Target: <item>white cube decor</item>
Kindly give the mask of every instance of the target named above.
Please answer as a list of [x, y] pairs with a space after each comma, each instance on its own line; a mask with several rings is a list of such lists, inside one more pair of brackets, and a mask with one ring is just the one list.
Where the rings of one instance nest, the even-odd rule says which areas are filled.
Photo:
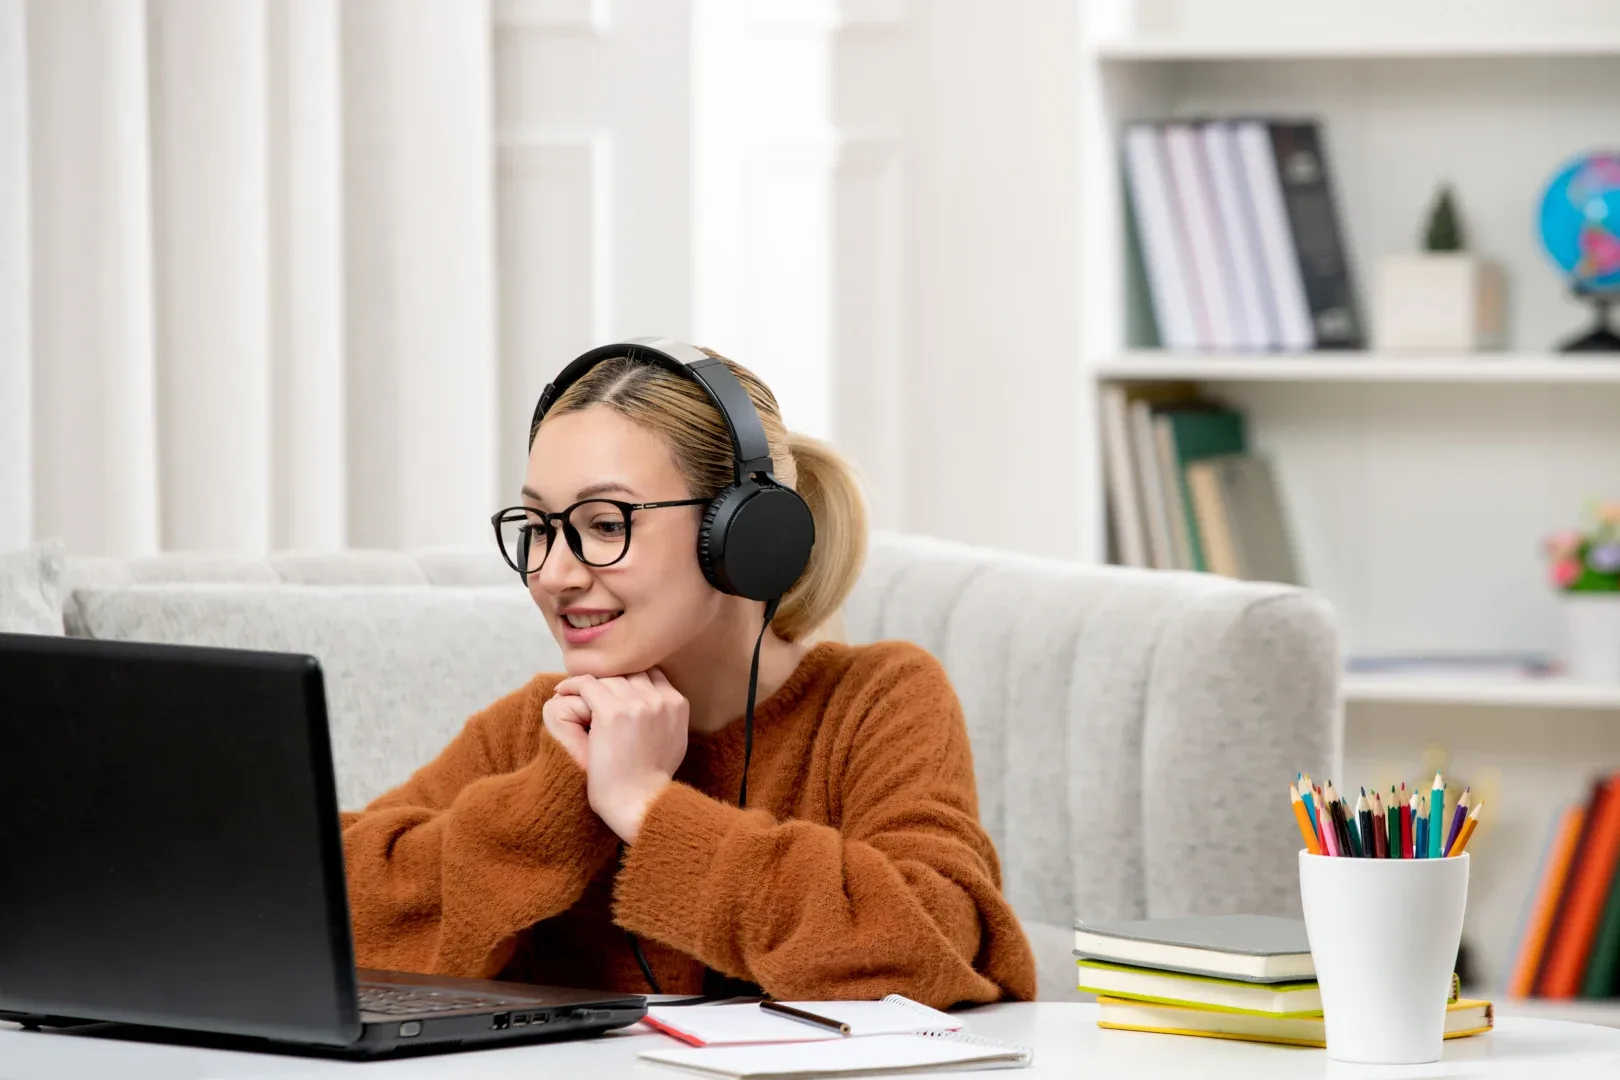
[[1385, 255], [1379, 263], [1373, 333], [1379, 351], [1437, 352], [1467, 352], [1501, 347], [1505, 341], [1505, 279], [1500, 265], [1466, 252], [1428, 252]]

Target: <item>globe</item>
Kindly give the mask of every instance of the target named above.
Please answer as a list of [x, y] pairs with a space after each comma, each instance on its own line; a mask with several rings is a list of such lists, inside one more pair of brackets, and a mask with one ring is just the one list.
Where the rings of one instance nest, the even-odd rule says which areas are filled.
[[1539, 226], [1541, 241], [1552, 261], [1560, 268], [1578, 291], [1589, 294], [1620, 293], [1620, 152], [1596, 152], [1577, 156], [1564, 164], [1548, 184], [1540, 203]]

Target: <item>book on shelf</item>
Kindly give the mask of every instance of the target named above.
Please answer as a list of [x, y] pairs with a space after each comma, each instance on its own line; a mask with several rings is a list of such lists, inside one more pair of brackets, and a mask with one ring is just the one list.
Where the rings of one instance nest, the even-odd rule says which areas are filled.
[[1586, 795], [1560, 808], [1546, 833], [1540, 863], [1519, 919], [1506, 991], [1510, 997], [1572, 998], [1600, 999], [1620, 997], [1620, 771], [1594, 779]]
[[1159, 344], [1175, 351], [1246, 351], [1362, 348], [1366, 342], [1354, 276], [1319, 122], [1307, 118], [1136, 122], [1125, 127], [1123, 147], [1128, 208], [1136, 245], [1140, 249]]
[[1101, 390], [1100, 417], [1111, 548], [1118, 563], [1139, 567], [1207, 571], [1250, 580], [1303, 584], [1273, 465], [1268, 457], [1248, 450], [1242, 413], [1199, 397], [1190, 385], [1180, 383], [1127, 385], [1109, 383]]

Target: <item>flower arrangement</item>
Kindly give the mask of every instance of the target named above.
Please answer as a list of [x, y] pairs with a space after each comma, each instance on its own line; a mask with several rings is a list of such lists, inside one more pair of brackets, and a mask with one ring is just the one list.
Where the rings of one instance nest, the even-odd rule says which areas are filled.
[[1597, 524], [1590, 530], [1568, 529], [1560, 531], [1547, 538], [1545, 545], [1553, 585], [1566, 592], [1620, 592], [1620, 500], [1598, 503], [1591, 513]]

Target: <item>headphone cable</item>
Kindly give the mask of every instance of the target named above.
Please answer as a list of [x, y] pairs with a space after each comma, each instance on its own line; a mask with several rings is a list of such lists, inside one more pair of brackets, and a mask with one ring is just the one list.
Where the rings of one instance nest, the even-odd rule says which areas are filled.
[[[745, 719], [745, 746], [743, 772], [738, 799], [738, 808], [746, 808], [748, 772], [752, 754], [754, 714], [755, 707], [760, 653], [763, 639], [779, 607], [780, 599], [767, 601], [763, 622], [753, 652], [750, 671]], [[653, 973], [636, 936], [631, 931], [626, 931], [635, 959], [643, 975], [654, 994], [662, 995], [661, 987]], [[624, 845], [621, 841], [620, 848], [620, 861], [622, 866]]]

